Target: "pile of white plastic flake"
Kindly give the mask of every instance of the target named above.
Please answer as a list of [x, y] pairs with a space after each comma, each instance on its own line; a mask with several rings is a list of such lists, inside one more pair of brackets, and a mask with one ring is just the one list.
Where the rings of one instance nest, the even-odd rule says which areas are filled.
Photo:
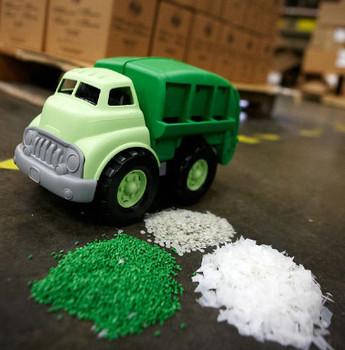
[[292, 258], [266, 245], [257, 245], [255, 241], [241, 238], [237, 241], [217, 249], [212, 253], [203, 256], [201, 266], [192, 280], [199, 283], [195, 291], [201, 293], [201, 298], [197, 300], [202, 306], [220, 308], [218, 321], [226, 321], [230, 324], [236, 326], [240, 334], [253, 336], [260, 341], [269, 340], [278, 342], [283, 345], [291, 345], [301, 349], [308, 349], [313, 342], [319, 349], [331, 349], [330, 345], [324, 340], [324, 335], [328, 334], [327, 328], [330, 324], [332, 313], [323, 305], [330, 296], [323, 296], [319, 286], [310, 270], [306, 270], [302, 265], [297, 265]]
[[213, 246], [225, 243], [230, 242], [235, 233], [233, 228], [226, 219], [218, 217], [209, 212], [203, 213], [182, 209], [169, 209], [150, 215], [145, 218], [145, 223], [146, 229], [149, 234], [153, 234], [154, 238], [154, 242], [163, 247], [174, 248], [179, 255], [197, 250], [203, 252], [206, 247]]

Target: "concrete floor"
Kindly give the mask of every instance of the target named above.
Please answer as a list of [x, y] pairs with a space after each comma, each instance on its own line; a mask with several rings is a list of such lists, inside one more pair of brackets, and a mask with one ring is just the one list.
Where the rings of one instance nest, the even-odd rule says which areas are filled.
[[[295, 261], [312, 270], [324, 290], [333, 293], [335, 303], [329, 306], [334, 313], [329, 342], [337, 349], [345, 349], [345, 136], [344, 131], [345, 111], [326, 108], [318, 104], [306, 103], [295, 105], [287, 99], [281, 99], [275, 109], [275, 117], [270, 120], [248, 120], [242, 124], [241, 133], [251, 137], [258, 133], [276, 133], [282, 138], [277, 141], [262, 141], [253, 145], [240, 143], [234, 159], [230, 166], [219, 169], [214, 185], [205, 198], [190, 209], [202, 211], [208, 210], [229, 220], [240, 235], [268, 244], [295, 257]], [[82, 244], [105, 235], [109, 238], [115, 231], [114, 227], [105, 226], [88, 212], [88, 207], [71, 204], [59, 199], [42, 189], [17, 171], [0, 170], [0, 276], [1, 280], [0, 297], [0, 349], [162, 349], [282, 349], [277, 343], [258, 343], [253, 338], [240, 336], [235, 328], [224, 323], [216, 323], [217, 310], [202, 308], [195, 302], [194, 286], [190, 279], [192, 273], [201, 263], [201, 254], [195, 253], [176, 258], [183, 268], [178, 277], [185, 289], [182, 301], [182, 311], [165, 323], [158, 338], [153, 336], [154, 327], [146, 330], [142, 335], [126, 337], [112, 342], [98, 339], [90, 330], [91, 323], [81, 322], [66, 315], [60, 320], [48, 313], [46, 306], [38, 305], [31, 300], [27, 282], [44, 276], [55, 262], [49, 253], [53, 251], [73, 249], [76, 239]], [[15, 145], [20, 141], [24, 128], [40, 109], [0, 94], [0, 161], [12, 157]], [[144, 227], [141, 223], [125, 228], [127, 232], [142, 239], [139, 231]], [[183, 331], [178, 328], [181, 322], [187, 323], [187, 329]], [[32, 260], [26, 259], [29, 254], [34, 255]]]

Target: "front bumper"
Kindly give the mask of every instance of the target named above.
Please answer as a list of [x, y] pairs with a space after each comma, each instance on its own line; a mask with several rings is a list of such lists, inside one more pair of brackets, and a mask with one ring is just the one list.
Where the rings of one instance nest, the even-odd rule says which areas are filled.
[[75, 202], [85, 203], [93, 201], [97, 184], [97, 180], [86, 180], [70, 175], [59, 175], [36, 160], [31, 157], [24, 154], [23, 149], [23, 145], [19, 144], [15, 150], [14, 160], [19, 169], [35, 182], [40, 184], [43, 187], [60, 197]]

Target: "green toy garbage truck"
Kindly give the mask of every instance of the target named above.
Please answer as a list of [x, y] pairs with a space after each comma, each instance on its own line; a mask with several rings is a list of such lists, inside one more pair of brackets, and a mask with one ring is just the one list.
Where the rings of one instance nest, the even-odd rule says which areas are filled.
[[57, 195], [70, 201], [87, 203], [96, 200], [104, 213], [118, 223], [125, 224], [140, 219], [152, 204], [157, 191], [159, 176], [169, 176], [169, 186], [178, 203], [193, 204], [207, 191], [213, 181], [218, 163], [225, 165], [230, 161], [236, 147], [239, 122], [239, 96], [235, 88], [225, 79], [215, 74], [172, 59], [149, 57], [121, 57], [98, 60], [94, 67], [74, 69], [65, 73], [54, 94], [47, 99], [41, 112], [24, 131], [23, 140], [15, 150], [15, 161], [18, 167], [34, 181]]

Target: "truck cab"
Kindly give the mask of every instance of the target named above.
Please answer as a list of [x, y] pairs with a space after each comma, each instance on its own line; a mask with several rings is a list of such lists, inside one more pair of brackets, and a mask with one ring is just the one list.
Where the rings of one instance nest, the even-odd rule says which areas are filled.
[[39, 127], [66, 141], [75, 143], [84, 138], [93, 136], [124, 128], [140, 126], [145, 126], [144, 116], [139, 106], [137, 96], [131, 80], [121, 74], [100, 68], [82, 68], [72, 70], [66, 73], [61, 80], [54, 95], [48, 98], [43, 107], [39, 122]]
[[150, 150], [150, 143], [149, 132], [146, 126], [143, 114], [139, 106], [137, 96], [131, 80], [123, 75], [103, 68], [81, 68], [68, 71], [62, 78], [54, 94], [47, 99], [39, 116], [35, 118], [24, 132], [23, 143], [18, 146], [15, 153], [15, 160], [20, 168], [34, 181], [40, 184], [59, 196], [77, 202], [91, 202], [94, 198], [98, 179], [103, 169], [103, 164], [112, 159], [113, 155], [122, 149], [135, 146]]

